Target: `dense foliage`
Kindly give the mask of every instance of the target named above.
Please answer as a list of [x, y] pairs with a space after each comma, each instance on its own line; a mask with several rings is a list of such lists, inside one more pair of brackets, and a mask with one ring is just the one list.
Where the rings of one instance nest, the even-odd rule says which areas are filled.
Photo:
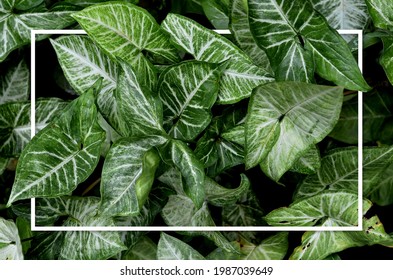
[[[330, 259], [351, 258], [351, 248], [372, 245], [361, 252], [378, 248], [376, 258], [392, 257], [393, 237], [392, 209], [393, 201], [393, 96], [393, 5], [379, 0], [251, 0], [117, 1], [88, 0], [84, 1], [2, 0], [0, 4], [0, 66], [0, 259], [312, 259]], [[316, 226], [358, 226], [358, 210], [363, 213], [363, 232], [313, 232], [297, 233], [260, 231], [128, 232], [104, 231], [32, 232], [30, 228], [30, 198], [36, 198], [36, 226]], [[30, 141], [30, 33], [37, 29], [84, 29], [88, 35], [37, 35], [36, 76], [35, 136]], [[364, 92], [363, 109], [363, 209], [358, 209], [358, 91]], [[337, 29], [364, 29], [364, 77], [356, 61], [359, 43], [356, 36], [338, 34]], [[230, 35], [220, 35], [212, 29], [230, 29]]]

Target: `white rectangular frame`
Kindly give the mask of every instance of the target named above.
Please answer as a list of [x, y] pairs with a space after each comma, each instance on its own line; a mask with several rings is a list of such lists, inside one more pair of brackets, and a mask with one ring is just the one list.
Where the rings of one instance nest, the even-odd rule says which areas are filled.
[[[342, 227], [328, 227], [302, 226], [298, 227], [294, 226], [251, 226], [247, 227], [231, 226], [197, 227], [189, 226], [185, 227], [171, 226], [126, 226], [104, 227], [74, 227], [52, 226], [35, 226], [35, 198], [31, 198], [31, 231], [56, 231], [60, 232], [73, 231], [167, 231], [165, 232], [174, 231], [313, 231], [317, 232], [332, 231], [363, 231], [363, 173], [363, 108], [363, 94], [360, 90], [358, 93], [358, 226]], [[36, 98], [35, 87], [36, 45], [35, 43], [36, 35], [86, 35], [87, 33], [83, 30], [31, 30], [31, 139], [35, 134], [35, 104]], [[361, 73], [363, 62], [363, 30], [336, 30], [342, 35], [358, 35], [358, 63]], [[213, 30], [219, 34], [227, 35], [231, 34], [229, 30]]]

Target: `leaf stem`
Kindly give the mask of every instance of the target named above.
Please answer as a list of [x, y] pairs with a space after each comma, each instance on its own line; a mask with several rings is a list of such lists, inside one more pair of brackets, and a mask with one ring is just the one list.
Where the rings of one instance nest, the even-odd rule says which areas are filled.
[[100, 177], [91, 184], [83, 191], [82, 196], [84, 196], [90, 191], [99, 183], [100, 183], [101, 179], [101, 177]]

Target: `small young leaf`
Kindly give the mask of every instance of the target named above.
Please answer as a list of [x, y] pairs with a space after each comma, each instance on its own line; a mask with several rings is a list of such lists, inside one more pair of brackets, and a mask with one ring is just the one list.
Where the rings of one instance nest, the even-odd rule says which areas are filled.
[[220, 89], [218, 95], [218, 103], [227, 104], [235, 103], [245, 98], [249, 97], [253, 88], [258, 85], [273, 81], [270, 73], [265, 70], [254, 65], [249, 57], [227, 39], [183, 16], [173, 14], [169, 14], [162, 24], [163, 28], [170, 34], [173, 41], [184, 50], [194, 56], [196, 60], [214, 63], [220, 63], [224, 61], [228, 61], [228, 65], [221, 78], [220, 83]]
[[178, 239], [164, 233], [161, 234], [157, 249], [157, 259], [160, 260], [204, 260], [205, 258], [198, 252], [190, 246], [183, 242]]
[[73, 190], [91, 174], [97, 165], [101, 151], [101, 146], [105, 138], [104, 132], [98, 124], [97, 119], [97, 109], [94, 102], [95, 98], [92, 89], [69, 104], [58, 118], [39, 132], [27, 145], [20, 156], [20, 161], [17, 167], [15, 180], [7, 206], [17, 200], [34, 197], [54, 197], [68, 194]]
[[0, 216], [0, 260], [23, 260], [24, 256], [22, 250], [22, 246], [19, 235], [17, 227], [13, 221], [6, 220]]
[[21, 60], [16, 66], [9, 68], [7, 72], [4, 76], [0, 77], [0, 105], [8, 102], [19, 101], [23, 101], [27, 100], [29, 95], [30, 75], [29, 71], [26, 64], [24, 60]]
[[338, 120], [343, 98], [342, 88], [308, 84], [296, 82], [279, 82], [260, 86], [256, 88], [250, 100], [248, 114], [246, 122], [246, 168], [250, 168], [260, 163], [262, 169], [268, 176], [277, 181], [302, 156], [314, 145], [328, 135]]

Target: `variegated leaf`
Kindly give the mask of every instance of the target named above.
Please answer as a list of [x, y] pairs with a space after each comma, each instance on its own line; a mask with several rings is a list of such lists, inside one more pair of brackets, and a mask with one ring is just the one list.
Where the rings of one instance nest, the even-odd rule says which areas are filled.
[[134, 68], [142, 85], [152, 89], [154, 88], [156, 80], [156, 72], [152, 64], [143, 53], [144, 51], [162, 57], [168, 61], [173, 63], [179, 60], [176, 50], [169, 41], [169, 37], [164, 33], [151, 15], [145, 10], [132, 4], [118, 2], [114, 3], [105, 3], [94, 5], [72, 15], [87, 32], [92, 39], [96, 42], [108, 53], [113, 57], [118, 57], [130, 63]]
[[[70, 25], [75, 21], [69, 16], [76, 10], [57, 10], [49, 11], [45, 9], [38, 12], [14, 13], [13, 10], [17, 4], [16, 0], [0, 1], [0, 32], [2, 35], [0, 38], [0, 62], [4, 60], [10, 52], [30, 42], [31, 34], [31, 30], [44, 29], [61, 29]], [[42, 36], [38, 36], [36, 39], [42, 39]]]
[[393, 29], [393, 7], [388, 1], [382, 0], [365, 0], [366, 3], [370, 14], [374, 24], [376, 27], [384, 29]]
[[[334, 253], [339, 252], [352, 247], [369, 246], [377, 244], [390, 247], [393, 247], [393, 238], [385, 232], [383, 225], [377, 216], [374, 216], [369, 219], [363, 218], [363, 231], [349, 232], [330, 231], [316, 232], [306, 232], [302, 238], [302, 244], [296, 248], [290, 257], [293, 260], [322, 260]], [[332, 219], [327, 219], [322, 226], [340, 226], [339, 222]]]
[[97, 112], [93, 90], [90, 90], [71, 103], [65, 108], [63, 113], [54, 121], [39, 132], [27, 145], [21, 154], [19, 163], [17, 167], [15, 180], [7, 206], [17, 200], [34, 197], [53, 197], [68, 194], [73, 190], [91, 174], [97, 165], [101, 151], [101, 146], [105, 138], [104, 132], [99, 125], [97, 121]]
[[221, 72], [219, 65], [196, 61], [194, 62], [186, 62], [167, 68], [160, 76], [158, 84], [158, 95], [163, 103], [164, 119], [164, 126], [168, 127], [169, 134], [177, 139], [189, 141], [194, 139], [201, 132], [205, 129], [210, 122], [212, 117], [210, 110], [216, 100], [219, 87], [219, 80]]
[[[160, 145], [167, 140], [160, 138], [153, 138], [137, 139], [123, 138], [113, 144], [105, 160], [102, 173], [101, 186], [101, 202], [99, 210], [102, 215], [109, 216], [126, 216], [138, 214], [146, 200], [153, 182], [155, 170], [159, 161], [158, 155], [154, 154], [147, 154], [150, 149], [156, 145]], [[146, 172], [152, 173], [150, 175], [146, 179]], [[151, 165], [144, 163], [144, 161], [148, 161]], [[149, 155], [149, 159], [145, 158]]]
[[288, 80], [308, 82], [312, 82], [314, 71], [320, 76], [339, 85], [352, 90], [368, 91], [370, 88], [365, 81], [353, 56], [348, 46], [342, 37], [328, 25], [323, 16], [314, 10], [312, 4], [308, 1], [296, 0], [292, 1], [276, 0], [249, 0], [249, 15], [250, 27], [258, 45], [266, 51], [277, 80]]
[[311, 174], [315, 173], [320, 169], [321, 163], [321, 159], [319, 151], [317, 147], [316, 146], [312, 146], [298, 161], [294, 163], [294, 164], [290, 170], [294, 172], [302, 173], [303, 174]]
[[122, 259], [129, 260], [157, 260], [157, 244], [153, 242], [150, 238], [144, 236], [133, 246], [129, 249], [127, 253], [122, 257]]
[[[337, 221], [337, 226], [353, 226], [358, 224], [358, 195], [354, 193], [350, 193], [343, 191], [325, 191], [313, 196], [298, 200], [287, 207], [278, 208], [266, 215], [265, 219], [269, 225], [280, 226], [313, 226], [324, 222], [324, 219], [329, 219], [333, 221]], [[367, 200], [363, 200], [363, 214], [371, 207], [371, 202]]]
[[254, 90], [254, 94], [251, 98], [246, 123], [246, 168], [250, 168], [260, 163], [264, 173], [274, 180], [278, 181], [282, 175], [314, 145], [326, 137], [334, 127], [339, 117], [343, 98], [342, 88], [309, 84], [296, 82], [278, 82], [260, 86]]
[[333, 0], [328, 1], [324, 0], [310, 0], [316, 10], [322, 14], [326, 19], [331, 27], [335, 29], [364, 29], [365, 26], [370, 17], [368, 13], [367, 6], [364, 0]]
[[[100, 3], [105, 2], [107, 2], [107, 0], [67, 0], [68, 3], [71, 3], [79, 6], [86, 7]], [[138, 0], [125, 0], [122, 2], [128, 2], [134, 4], [136, 4], [140, 1]]]
[[28, 99], [29, 95], [30, 73], [24, 60], [21, 60], [16, 66], [9, 68], [5, 75], [0, 77], [0, 105], [8, 102], [19, 101], [24, 101]]
[[[354, 193], [358, 192], [358, 148], [347, 148], [343, 149], [334, 150], [322, 159], [321, 167], [316, 174], [310, 175], [300, 184], [294, 196], [295, 200], [314, 196], [326, 190], [339, 191], [349, 191]], [[363, 147], [363, 193], [365, 197], [369, 197], [370, 193], [376, 190], [376, 185], [380, 179], [381, 174], [385, 171], [386, 167], [390, 165], [393, 161], [393, 147]]]
[[377, 204], [381, 206], [387, 206], [393, 204], [393, 164], [390, 164], [385, 170], [384, 172], [379, 175], [379, 179], [377, 184], [372, 188], [370, 195], [370, 199], [372, 202]]
[[270, 73], [272, 73], [269, 59], [266, 54], [257, 44], [251, 32], [249, 23], [248, 18], [248, 5], [247, 1], [241, 0], [231, 0], [230, 8], [229, 12], [230, 18], [230, 23], [229, 27], [234, 38], [236, 42], [240, 47], [252, 60], [255, 64], [264, 69]]
[[41, 4], [45, 0], [15, 0], [15, 6], [14, 6], [17, 10], [21, 10], [21, 11], [30, 9], [36, 7]]
[[[18, 156], [31, 139], [31, 131], [30, 112], [31, 106], [30, 102], [17, 102], [13, 103], [7, 103], [0, 106], [0, 142], [2, 143], [0, 147], [0, 154], [6, 156]], [[45, 99], [37, 100], [35, 109], [36, 115], [36, 131], [40, 131], [42, 129], [61, 112], [66, 107], [68, 103], [56, 98]]]
[[14, 222], [10, 220], [6, 220], [0, 216], [0, 260], [23, 260], [24, 256], [22, 250], [22, 246], [19, 235], [18, 229]]
[[161, 233], [160, 239], [158, 243], [157, 252], [157, 259], [160, 260], [204, 260], [205, 258], [197, 251], [187, 244], [178, 239], [164, 233]]
[[383, 52], [379, 59], [380, 59], [380, 63], [384, 69], [387, 76], [391, 84], [393, 84], [393, 70], [392, 72], [393, 66], [393, 57], [392, 59], [393, 53], [393, 36], [384, 36], [380, 39], [382, 39], [383, 45], [384, 47]]
[[57, 260], [59, 256], [65, 233], [63, 232], [38, 232], [32, 242], [32, 247], [29, 253], [39, 260]]
[[170, 34], [173, 41], [181, 48], [192, 55], [196, 60], [214, 63], [220, 63], [227, 60], [228, 62], [227, 67], [222, 76], [220, 82], [220, 89], [218, 95], [218, 103], [225, 104], [235, 103], [250, 96], [252, 90], [255, 86], [269, 82], [274, 80], [269, 72], [254, 65], [249, 57], [227, 39], [200, 25], [192, 20], [182, 16], [173, 14], [169, 14], [162, 24], [163, 28]]
[[263, 240], [260, 245], [255, 245], [251, 243], [246, 241], [242, 242], [241, 251], [242, 255], [241, 259], [246, 260], [282, 260], [285, 256], [287, 252], [288, 248], [288, 232], [282, 232], [271, 236]]
[[228, 13], [229, 0], [201, 0], [201, 5], [203, 9], [204, 13], [209, 20], [212, 25], [217, 29], [228, 29], [229, 20]]

